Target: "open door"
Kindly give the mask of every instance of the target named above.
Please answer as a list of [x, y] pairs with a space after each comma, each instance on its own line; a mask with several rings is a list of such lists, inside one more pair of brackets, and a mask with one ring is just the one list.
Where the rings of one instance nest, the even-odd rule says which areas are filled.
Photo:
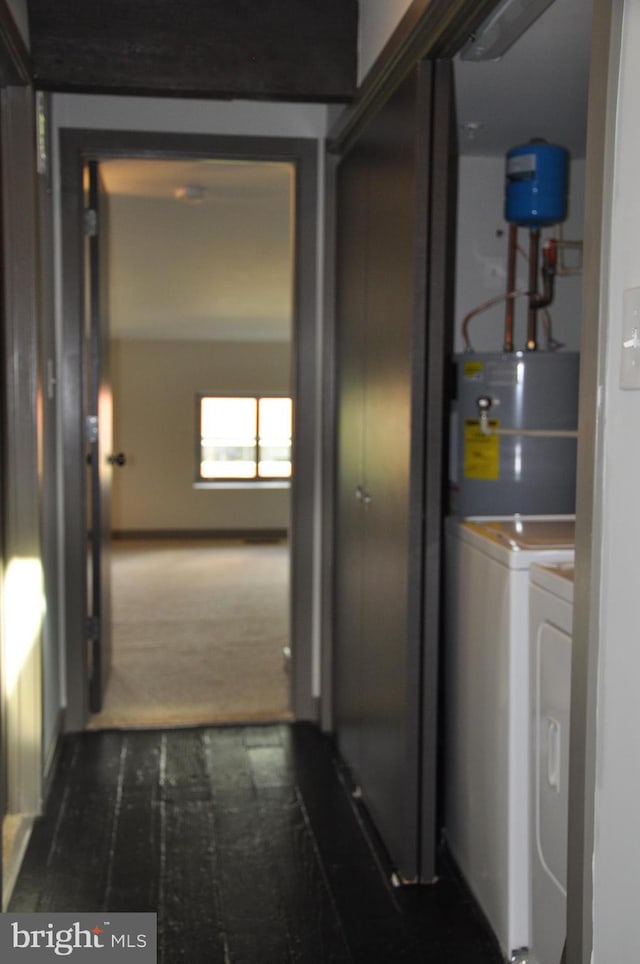
[[89, 707], [93, 713], [101, 709], [111, 664], [110, 534], [111, 528], [110, 511], [112, 468], [115, 461], [123, 465], [124, 458], [112, 454], [112, 397], [109, 373], [108, 256], [108, 197], [101, 184], [98, 161], [87, 161], [84, 171], [85, 208], [84, 212], [85, 234], [84, 256], [85, 288], [84, 366], [85, 378], [84, 395], [86, 458], [87, 558], [86, 605], [88, 641]]

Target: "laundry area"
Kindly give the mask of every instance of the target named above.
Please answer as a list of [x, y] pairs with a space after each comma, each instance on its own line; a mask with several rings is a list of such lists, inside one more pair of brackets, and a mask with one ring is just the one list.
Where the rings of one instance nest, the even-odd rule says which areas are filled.
[[[442, 830], [455, 862], [489, 922], [506, 960], [541, 964], [560, 964], [566, 933], [566, 915], [569, 727], [578, 408], [584, 176], [584, 150], [576, 131], [553, 132], [553, 104], [548, 127], [540, 116], [528, 139], [506, 145], [499, 163], [475, 146], [492, 125], [484, 115], [475, 121], [469, 111], [471, 79], [498, 91], [493, 126], [508, 137], [516, 122], [512, 112], [504, 112], [506, 75], [500, 87], [499, 62], [484, 62], [486, 52], [472, 40], [457, 61], [460, 157], [455, 339], [451, 375], [448, 514], [444, 537], [443, 758]], [[533, 33], [539, 30], [538, 51], [546, 50], [543, 32], [562, 11], [560, 3], [551, 7], [519, 42], [535, 48]], [[546, 84], [539, 72], [558, 77], [563, 68], [548, 53], [540, 70], [531, 70], [531, 84]]]

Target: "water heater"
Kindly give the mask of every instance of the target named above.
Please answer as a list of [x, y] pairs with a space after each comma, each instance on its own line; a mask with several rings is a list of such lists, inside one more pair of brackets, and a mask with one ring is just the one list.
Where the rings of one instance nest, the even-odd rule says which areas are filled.
[[[569, 435], [576, 430], [578, 410], [579, 354], [574, 352], [514, 352], [510, 353], [466, 353], [455, 357], [457, 396], [452, 422], [450, 478], [450, 511], [455, 515], [570, 514], [575, 512], [576, 457], [577, 439]], [[482, 433], [478, 398], [490, 400], [489, 424], [490, 434]]]
[[568, 171], [569, 156], [565, 148], [539, 140], [534, 140], [512, 149], [506, 154], [505, 217], [508, 222], [533, 228], [551, 225], [564, 221], [567, 215]]

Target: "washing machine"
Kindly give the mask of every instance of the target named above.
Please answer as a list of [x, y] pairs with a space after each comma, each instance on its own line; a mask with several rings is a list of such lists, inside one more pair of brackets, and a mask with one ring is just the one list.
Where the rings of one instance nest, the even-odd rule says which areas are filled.
[[532, 565], [530, 573], [531, 740], [531, 935], [529, 962], [533, 964], [558, 964], [561, 958], [566, 932], [566, 907], [570, 703], [573, 606], [573, 565], [569, 563], [552, 566]]
[[529, 577], [532, 564], [573, 563], [575, 517], [512, 516], [489, 518], [448, 518], [446, 525], [446, 611], [444, 666], [445, 731], [444, 778], [444, 832], [453, 857], [484, 912], [507, 958], [530, 945], [530, 674], [529, 651]]

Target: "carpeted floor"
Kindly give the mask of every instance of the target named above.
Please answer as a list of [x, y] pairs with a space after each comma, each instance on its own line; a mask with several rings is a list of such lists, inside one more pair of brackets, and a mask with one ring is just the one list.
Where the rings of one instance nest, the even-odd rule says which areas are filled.
[[92, 718], [90, 728], [168, 726], [229, 722], [285, 720], [289, 718], [289, 677], [282, 649], [289, 645], [288, 545], [284, 544], [245, 544], [240, 542], [176, 541], [115, 541], [112, 549], [112, 615], [114, 659], [103, 710]]

